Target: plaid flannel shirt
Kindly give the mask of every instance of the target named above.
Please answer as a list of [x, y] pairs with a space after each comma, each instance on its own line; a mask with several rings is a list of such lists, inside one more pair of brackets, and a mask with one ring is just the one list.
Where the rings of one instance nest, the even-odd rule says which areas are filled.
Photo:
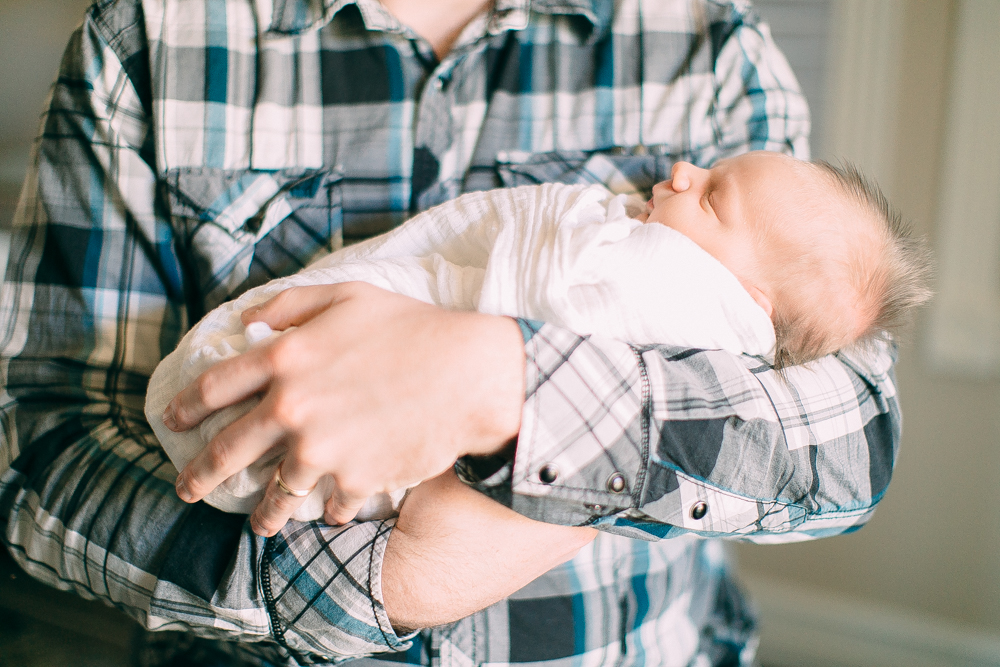
[[727, 572], [718, 536], [775, 542], [837, 534], [863, 525], [887, 486], [898, 444], [900, 422], [889, 348], [829, 358], [780, 379], [761, 359], [580, 336], [544, 323], [520, 321], [525, 336], [527, 391], [516, 457], [498, 470], [461, 465], [466, 481], [532, 519], [601, 527], [602, 535], [575, 558], [511, 597], [456, 624], [401, 637], [393, 632], [380, 601], [380, 571], [391, 521], [342, 526], [291, 523], [270, 540], [253, 536], [244, 517], [179, 502], [173, 490], [174, 471], [142, 418], [145, 383], [155, 365], [206, 310], [269, 278], [295, 271], [319, 253], [393, 227], [414, 212], [469, 190], [546, 181], [603, 182], [615, 190], [648, 191], [681, 158], [701, 165], [754, 148], [807, 154], [808, 112], [793, 76], [764, 27], [744, 3], [582, 0], [497, 0], [493, 11], [471, 22], [444, 61], [374, 0], [99, 0], [71, 40], [49, 100], [16, 220], [0, 304], [0, 474], [0, 523], [6, 545], [25, 570], [44, 582], [116, 605], [153, 629], [179, 629], [239, 641], [239, 649], [276, 662], [327, 663], [382, 653], [383, 659], [435, 665], [494, 663], [721, 665], [752, 659], [754, 624]]

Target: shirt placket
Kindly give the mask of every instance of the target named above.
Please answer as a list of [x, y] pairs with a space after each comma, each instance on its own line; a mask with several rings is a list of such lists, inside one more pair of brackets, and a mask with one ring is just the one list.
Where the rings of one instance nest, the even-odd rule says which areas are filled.
[[417, 99], [414, 122], [413, 193], [412, 200], [416, 208], [422, 210], [441, 201], [453, 198], [458, 195], [457, 176], [461, 173], [455, 149], [454, 83], [452, 79], [456, 72], [456, 58], [448, 57], [433, 69]]
[[491, 37], [484, 32], [476, 39], [456, 48], [433, 68], [417, 99], [414, 132], [415, 158], [426, 159], [433, 155], [436, 178], [414, 200], [419, 211], [454, 198], [463, 192], [463, 187], [482, 129], [487, 110], [486, 91], [486, 49]]

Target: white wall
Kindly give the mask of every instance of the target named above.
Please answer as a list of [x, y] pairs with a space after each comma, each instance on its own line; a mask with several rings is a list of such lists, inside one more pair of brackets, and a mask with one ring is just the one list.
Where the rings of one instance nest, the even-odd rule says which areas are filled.
[[[907, 628], [937, 627], [943, 636], [963, 636], [1000, 640], [1000, 382], [934, 369], [925, 346], [926, 312], [912, 339], [902, 349], [898, 375], [904, 415], [904, 434], [899, 462], [887, 495], [869, 525], [855, 534], [809, 543], [774, 547], [740, 546], [737, 551], [743, 574], [758, 592], [775, 587], [800, 593], [803, 600], [840, 611], [875, 609], [892, 623], [918, 618]], [[938, 223], [943, 156], [950, 152], [946, 139], [946, 113], [960, 2], [937, 0], [901, 0], [899, 74], [883, 138], [892, 152], [886, 168], [892, 199], [916, 228], [939, 248], [944, 227]], [[795, 624], [796, 618], [773, 599], [763, 605], [786, 624]], [[937, 664], [1000, 664], [999, 650], [978, 662], [964, 662], [956, 655]], [[762, 654], [767, 655], [769, 631], [778, 643], [785, 628], [770, 626], [766, 615]], [[836, 0], [884, 10], [884, 0]], [[908, 664], [855, 659], [843, 664]], [[799, 617], [817, 613], [804, 607]]]

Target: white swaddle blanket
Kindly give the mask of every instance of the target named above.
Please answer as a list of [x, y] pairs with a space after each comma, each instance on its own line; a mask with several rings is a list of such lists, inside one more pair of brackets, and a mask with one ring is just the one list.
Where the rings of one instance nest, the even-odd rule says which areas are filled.
[[[207, 314], [157, 367], [147, 389], [146, 416], [174, 465], [180, 470], [224, 427], [250, 410], [260, 399], [253, 398], [215, 413], [197, 427], [181, 434], [165, 428], [161, 418], [168, 401], [209, 367], [277, 334], [262, 323], [243, 328], [240, 312], [292, 286], [362, 281], [440, 306], [535, 319], [563, 326], [577, 333], [613, 337], [636, 344], [657, 343], [758, 355], [771, 355], [775, 337], [770, 319], [726, 268], [687, 237], [661, 224], [644, 224], [630, 217], [644, 210], [645, 203], [635, 196], [613, 195], [601, 186], [549, 184], [467, 194], [420, 214], [393, 231], [327, 255], [296, 274], [259, 286]], [[282, 457], [279, 453], [230, 477], [204, 500], [226, 512], [251, 513]], [[326, 475], [292, 517], [298, 520], [320, 519], [334, 482]], [[404, 490], [371, 497], [358, 519], [383, 518], [398, 509]]]

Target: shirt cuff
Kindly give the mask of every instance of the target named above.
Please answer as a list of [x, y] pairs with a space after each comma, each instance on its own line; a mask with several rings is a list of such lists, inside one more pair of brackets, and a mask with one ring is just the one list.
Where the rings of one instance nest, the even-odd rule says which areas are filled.
[[411, 635], [398, 636], [393, 629], [382, 602], [381, 579], [383, 561], [389, 535], [397, 520], [393, 518], [379, 522], [350, 523], [343, 526], [329, 526], [316, 522], [306, 524], [291, 522], [276, 536], [267, 540], [261, 566], [261, 582], [275, 640], [293, 652], [309, 652], [331, 661], [408, 648]]
[[471, 479], [473, 486], [527, 517], [541, 521], [566, 525], [584, 525], [638, 506], [648, 457], [648, 388], [640, 356], [627, 344], [614, 340], [583, 337], [552, 325], [526, 320], [518, 320], [525, 341], [526, 365], [526, 393], [518, 442], [512, 464], [485, 478]]

